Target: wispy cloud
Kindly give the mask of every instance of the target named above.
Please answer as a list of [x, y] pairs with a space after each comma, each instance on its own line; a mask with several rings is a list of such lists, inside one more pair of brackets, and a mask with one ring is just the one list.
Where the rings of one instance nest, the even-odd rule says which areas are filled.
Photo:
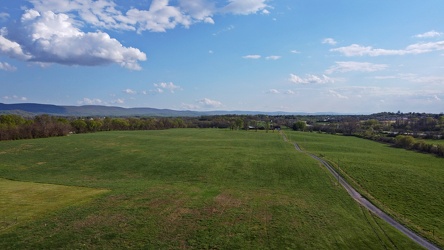
[[349, 99], [348, 97], [341, 94], [334, 90], [328, 90], [329, 95], [340, 99]]
[[6, 101], [11, 101], [9, 100], [16, 101], [26, 101], [28, 100], [27, 97], [22, 97], [15, 95], [11, 95], [13, 96], [3, 96], [2, 99]]
[[289, 81], [296, 84], [321, 84], [334, 83], [334, 79], [329, 77], [325, 75], [320, 76], [309, 74], [308, 73], [305, 77], [301, 77], [299, 76], [294, 74], [290, 74], [290, 76]]
[[419, 38], [431, 38], [438, 37], [444, 34], [442, 32], [438, 32], [434, 30], [433, 30], [420, 34], [415, 35], [414, 37]]
[[246, 55], [241, 58], [248, 59], [260, 59], [261, 57], [261, 55], [253, 54], [255, 55]]
[[133, 95], [137, 94], [137, 91], [130, 89], [126, 89], [122, 91], [127, 94]]
[[5, 62], [0, 62], [0, 70], [8, 71], [10, 72], [15, 71], [18, 69], [15, 67], [10, 65], [9, 63]]
[[266, 59], [269, 60], [277, 60], [281, 58], [281, 56], [271, 55], [273, 56], [267, 56]]
[[357, 44], [353, 44], [349, 46], [332, 49], [330, 51], [342, 53], [344, 55], [349, 57], [354, 56], [383, 56], [396, 55], [419, 54], [444, 50], [444, 41], [439, 41], [435, 42], [421, 43], [412, 44], [408, 46], [404, 49], [395, 50], [383, 49], [376, 49], [370, 46], [362, 46]]
[[265, 92], [268, 94], [279, 94], [292, 95], [297, 94], [292, 90], [281, 90], [273, 89], [269, 89], [269, 90]]
[[366, 62], [345, 61], [341, 61], [343, 62], [335, 62], [335, 65], [330, 67], [326, 72], [327, 74], [331, 74], [335, 72], [348, 72], [352, 71], [369, 72], [373, 72], [383, 70], [385, 69], [389, 66], [385, 64], [377, 64]]
[[6, 21], [9, 17], [10, 15], [8, 13], [0, 12], [0, 21]]
[[105, 103], [100, 99], [96, 98], [91, 99], [89, 98], [83, 98], [82, 100], [78, 101], [78, 104], [81, 105], [101, 105]]
[[269, 6], [266, 4], [267, 0], [247, 0], [249, 1], [241, 0], [228, 0], [229, 4], [222, 8], [222, 12], [232, 13], [235, 14], [246, 15], [259, 12], [260, 11], [265, 14], [266, 14], [270, 13], [267, 11], [266, 13], [262, 12]]

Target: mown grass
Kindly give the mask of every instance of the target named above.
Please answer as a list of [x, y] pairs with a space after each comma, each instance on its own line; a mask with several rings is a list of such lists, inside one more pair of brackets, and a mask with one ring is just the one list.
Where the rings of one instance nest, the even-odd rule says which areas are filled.
[[0, 233], [0, 249], [94, 248], [103, 249], [119, 248], [188, 249], [363, 249], [415, 249], [417, 245], [357, 205], [326, 171], [314, 160], [302, 153], [298, 152], [277, 133], [214, 130], [181, 129], [162, 131], [107, 132], [46, 139], [0, 142], [0, 177], [22, 181], [111, 190], [89, 202], [63, 208], [39, 218], [26, 220], [15, 227]]
[[0, 231], [8, 230], [12, 227], [17, 226], [20, 222], [24, 222], [41, 217], [46, 214], [68, 206], [77, 205], [80, 203], [90, 201], [93, 197], [108, 191], [105, 190], [57, 185], [25, 182], [13, 181], [0, 178]]
[[398, 218], [401, 222], [443, 247], [444, 244], [444, 159], [432, 155], [396, 148], [383, 144], [359, 138], [313, 133], [286, 132], [290, 139], [298, 143], [306, 150], [321, 156], [333, 163], [355, 181], [355, 185], [366, 192], [366, 195], [388, 212]]

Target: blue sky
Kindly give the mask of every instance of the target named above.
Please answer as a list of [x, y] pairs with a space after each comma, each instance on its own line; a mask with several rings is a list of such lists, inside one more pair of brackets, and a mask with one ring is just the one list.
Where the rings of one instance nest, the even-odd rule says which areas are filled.
[[146, 107], [182, 110], [230, 110], [263, 111], [369, 113], [385, 111], [444, 113], [444, 2], [440, 0], [421, 1], [281, 0], [143, 0], [36, 0], [22, 1], [0, 0], [0, 103], [44, 103], [62, 105], [103, 105], [127, 107]]

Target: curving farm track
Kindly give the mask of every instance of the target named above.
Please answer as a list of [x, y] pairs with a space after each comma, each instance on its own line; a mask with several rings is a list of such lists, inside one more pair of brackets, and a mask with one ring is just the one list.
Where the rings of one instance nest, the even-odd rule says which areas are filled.
[[[297, 143], [293, 143], [296, 150], [307, 154], [319, 162], [328, 169], [331, 174], [338, 179], [339, 183], [343, 186], [352, 198], [356, 201], [362, 206], [382, 219], [407, 236], [423, 247], [430, 250], [439, 250], [440, 248], [431, 243], [425, 239], [404, 226], [398, 222], [393, 218], [385, 213], [365, 198], [358, 192], [339, 175], [336, 171], [329, 163], [322, 159], [310, 153], [305, 152], [301, 149]], [[282, 135], [285, 141], [289, 141], [283, 132]]]

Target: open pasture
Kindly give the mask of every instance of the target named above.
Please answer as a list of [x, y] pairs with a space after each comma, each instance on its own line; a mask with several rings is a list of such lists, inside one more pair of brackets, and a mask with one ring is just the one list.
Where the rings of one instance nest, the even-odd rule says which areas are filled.
[[[175, 249], [351, 249], [414, 249], [420, 247], [359, 206], [348, 195], [335, 181], [333, 177], [312, 158], [295, 150], [292, 144], [285, 142], [278, 133], [236, 131], [209, 129], [179, 129], [159, 131], [107, 132], [43, 139], [0, 142], [0, 177], [16, 181], [7, 181], [8, 186], [56, 184], [75, 189], [82, 188], [89, 190], [109, 190], [86, 202], [81, 197], [78, 204], [70, 202], [56, 209], [39, 210], [16, 225], [0, 230], [0, 249], [96, 248], [100, 249], [123, 248]], [[16, 199], [10, 199], [0, 204], [7, 215], [13, 213], [10, 208], [21, 206]], [[28, 190], [23, 190], [24, 200], [29, 195], [37, 202], [40, 198]], [[292, 139], [299, 139], [300, 134], [291, 134]], [[69, 191], [59, 190], [55, 197]], [[41, 193], [45, 196], [51, 193]]]
[[358, 189], [375, 203], [404, 224], [442, 246], [444, 246], [444, 159], [432, 155], [391, 147], [391, 146], [359, 138], [315, 133], [286, 132], [290, 140], [298, 143], [303, 149], [320, 156], [338, 166], [343, 174], [352, 179], [351, 183], [355, 185]]

